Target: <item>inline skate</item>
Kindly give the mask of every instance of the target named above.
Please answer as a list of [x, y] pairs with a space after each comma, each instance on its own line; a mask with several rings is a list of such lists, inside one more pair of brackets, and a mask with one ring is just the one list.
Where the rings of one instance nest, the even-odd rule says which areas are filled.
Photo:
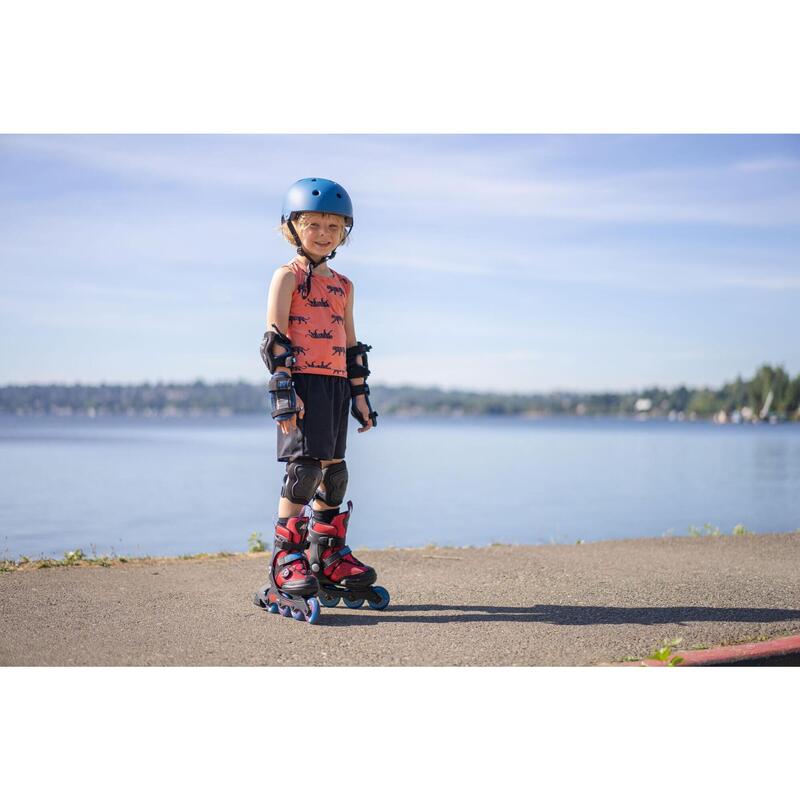
[[310, 544], [309, 557], [311, 568], [319, 583], [319, 602], [326, 607], [335, 607], [341, 598], [346, 607], [353, 609], [363, 606], [365, 599], [373, 610], [383, 610], [390, 602], [390, 594], [383, 586], [374, 586], [377, 576], [375, 570], [359, 561], [346, 545], [347, 528], [353, 505], [349, 500], [346, 511], [335, 515], [328, 524], [316, 515], [324, 516], [324, 512], [314, 512], [308, 534]]
[[318, 589], [318, 579], [311, 573], [309, 563], [303, 551], [308, 548], [308, 517], [302, 516], [289, 517], [285, 525], [277, 523], [269, 573], [269, 583], [263, 586], [254, 596], [254, 604], [267, 611], [313, 624], [318, 621], [320, 613], [320, 602], [316, 596]]

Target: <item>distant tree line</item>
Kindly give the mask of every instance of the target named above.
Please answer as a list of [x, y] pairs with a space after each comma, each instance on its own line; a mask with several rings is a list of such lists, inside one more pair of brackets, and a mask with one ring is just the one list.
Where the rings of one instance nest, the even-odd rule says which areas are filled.
[[[684, 386], [671, 390], [654, 387], [637, 392], [608, 393], [555, 392], [543, 394], [501, 394], [442, 390], [434, 388], [373, 386], [370, 391], [373, 405], [382, 415], [494, 415], [531, 416], [542, 415], [631, 416], [636, 415], [705, 418], [744, 413], [744, 418], [770, 417], [782, 420], [800, 420], [800, 374], [792, 379], [782, 367], [764, 364], [749, 381], [739, 377], [718, 389], [707, 388], [691, 389]], [[265, 413], [268, 407], [266, 387], [243, 382], [207, 384], [201, 380], [190, 384], [162, 383], [129, 386], [113, 385], [37, 385], [0, 387], [0, 413], [27, 415], [45, 414], [178, 416], [209, 414], [223, 415]]]

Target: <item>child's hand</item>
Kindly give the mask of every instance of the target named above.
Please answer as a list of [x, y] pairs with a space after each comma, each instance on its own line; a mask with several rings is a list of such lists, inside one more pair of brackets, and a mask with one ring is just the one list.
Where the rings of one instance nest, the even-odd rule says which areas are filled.
[[296, 427], [297, 419], [299, 418], [303, 418], [305, 413], [303, 401], [298, 395], [296, 398], [297, 413], [287, 420], [276, 421], [282, 432], [285, 435], [289, 434]]
[[373, 427], [373, 422], [369, 415], [370, 411], [369, 406], [368, 406], [364, 395], [359, 395], [355, 397], [356, 407], [362, 418], [367, 420], [366, 424], [362, 427], [358, 428], [359, 433], [367, 431]]

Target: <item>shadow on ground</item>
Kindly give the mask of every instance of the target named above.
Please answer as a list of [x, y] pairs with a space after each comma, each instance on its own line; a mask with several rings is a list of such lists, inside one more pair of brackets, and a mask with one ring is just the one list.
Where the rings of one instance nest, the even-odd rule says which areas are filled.
[[[800, 609], [787, 609], [685, 606], [671, 607], [625, 607], [538, 605], [528, 607], [420, 604], [416, 605], [393, 605], [383, 612], [347, 611], [340, 607], [324, 609], [319, 623], [326, 625], [347, 626], [375, 625], [381, 623], [420, 623], [437, 624], [475, 622], [521, 622], [557, 625], [616, 625], [637, 624], [641, 625], [684, 624], [699, 622], [744, 622], [761, 623], [795, 621], [800, 622]], [[438, 612], [434, 615], [423, 615], [419, 612]]]

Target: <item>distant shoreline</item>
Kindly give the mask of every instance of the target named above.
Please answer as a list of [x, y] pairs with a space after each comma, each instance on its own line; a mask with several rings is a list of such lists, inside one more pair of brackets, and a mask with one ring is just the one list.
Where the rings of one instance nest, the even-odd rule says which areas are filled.
[[[661, 418], [676, 421], [712, 420], [719, 423], [734, 423], [800, 421], [800, 375], [793, 378], [782, 368], [764, 364], [749, 381], [739, 378], [717, 389], [680, 386], [671, 390], [655, 387], [625, 392], [593, 392], [559, 391], [526, 394], [451, 390], [410, 386], [388, 386], [376, 383], [370, 387], [372, 404], [382, 417], [608, 417], [642, 419]], [[200, 380], [191, 383], [147, 383], [136, 385], [69, 385], [61, 384], [0, 386], [0, 414], [43, 416], [120, 416], [149, 417], [234, 416], [267, 413], [268, 401], [266, 385], [243, 382], [206, 383]]]
[[[714, 416], [700, 416], [696, 414], [623, 414], [562, 412], [558, 413], [528, 412], [471, 412], [458, 410], [446, 411], [427, 410], [411, 411], [380, 411], [380, 417], [401, 420], [494, 419], [541, 420], [574, 419], [595, 420], [623, 420], [639, 422], [657, 421], [681, 424], [706, 423], [745, 426], [764, 426], [800, 422], [800, 418], [791, 419], [772, 417], [768, 419], [734, 420], [722, 420]], [[227, 409], [166, 411], [154, 409], [121, 412], [91, 409], [25, 410], [7, 411], [0, 408], [0, 419], [35, 419], [130, 420], [205, 419], [210, 420], [256, 418], [268, 416], [267, 408], [263, 410], [235, 412]]]

